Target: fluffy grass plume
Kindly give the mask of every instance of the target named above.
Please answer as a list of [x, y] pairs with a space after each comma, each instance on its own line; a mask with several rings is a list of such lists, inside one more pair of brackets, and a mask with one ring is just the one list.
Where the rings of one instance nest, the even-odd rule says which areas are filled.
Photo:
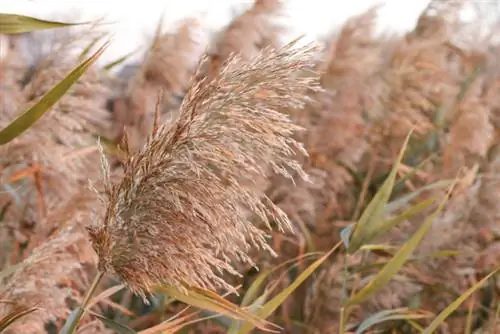
[[252, 246], [271, 251], [266, 239], [266, 233], [255, 226], [248, 216], [248, 209], [271, 229], [272, 223], [282, 230], [291, 230], [291, 225], [286, 215], [270, 201], [262, 198], [252, 187], [252, 180], [269, 172], [261, 162], [268, 162], [274, 171], [289, 177], [291, 170], [307, 177], [294, 157], [298, 152], [306, 153], [292, 135], [300, 129], [284, 114], [279, 111], [283, 108], [301, 108], [307, 99], [303, 89], [317, 87], [318, 77], [301, 78], [295, 75], [300, 71], [312, 71], [314, 47], [296, 48], [291, 44], [277, 51], [267, 50], [249, 62], [241, 63], [236, 56], [223, 68], [219, 76], [209, 82], [195, 82], [188, 91], [175, 122], [163, 125], [154, 130], [146, 145], [127, 160], [122, 182], [106, 185], [107, 209], [104, 219], [88, 228], [95, 249], [99, 257], [99, 269], [118, 277], [134, 291], [143, 296], [150, 292], [155, 284], [165, 284], [183, 288], [191, 286], [234, 291], [233, 287], [218, 275], [223, 272], [237, 273], [230, 261], [252, 262], [247, 253]]

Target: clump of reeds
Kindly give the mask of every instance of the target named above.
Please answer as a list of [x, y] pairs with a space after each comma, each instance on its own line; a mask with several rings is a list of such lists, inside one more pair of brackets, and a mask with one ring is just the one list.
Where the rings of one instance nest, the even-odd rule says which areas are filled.
[[[44, 333], [46, 325], [50, 323], [59, 324], [65, 320], [76, 303], [80, 303], [85, 289], [94, 271], [97, 259], [88, 240], [84, 227], [98, 202], [84, 190], [81, 195], [71, 199], [64, 204], [49, 208], [51, 212], [45, 221], [40, 221], [36, 230], [38, 239], [31, 242], [40, 245], [33, 248], [29, 255], [24, 261], [24, 265], [6, 278], [5, 282], [0, 282], [0, 299], [7, 301], [13, 301], [17, 305], [37, 306], [38, 310], [24, 317], [9, 327], [9, 333]], [[14, 305], [1, 303], [0, 308], [0, 314], [5, 316]]]
[[137, 71], [125, 84], [125, 89], [113, 102], [112, 108], [113, 114], [113, 125], [110, 139], [119, 141], [124, 136], [124, 128], [127, 128], [128, 143], [131, 151], [137, 151], [145, 142], [153, 122], [155, 106], [157, 105], [159, 94], [161, 94], [161, 100], [159, 105], [160, 111], [159, 115], [162, 122], [169, 121], [177, 116], [179, 107], [190, 82], [190, 78], [196, 70], [197, 64], [203, 52], [203, 46], [200, 34], [201, 30], [200, 23], [195, 19], [187, 19], [179, 22], [179, 27], [172, 32], [163, 32], [160, 25]]
[[214, 39], [209, 60], [203, 73], [209, 77], [216, 75], [227, 60], [234, 54], [239, 54], [242, 60], [249, 60], [255, 57], [265, 48], [279, 48], [282, 44], [281, 40], [282, 34], [285, 30], [284, 26], [275, 20], [284, 4], [279, 0], [255, 0], [253, 6], [232, 20], [229, 25], [218, 34]]
[[[188, 91], [181, 106], [179, 117], [171, 124], [163, 124], [154, 130], [146, 145], [127, 160], [122, 182], [106, 185], [106, 216], [88, 229], [99, 260], [99, 269], [118, 277], [141, 295], [150, 292], [156, 284], [165, 284], [184, 289], [190, 286], [235, 291], [218, 275], [224, 271], [237, 275], [230, 261], [252, 262], [247, 253], [252, 246], [270, 251], [265, 232], [257, 228], [247, 215], [250, 210], [269, 228], [273, 225], [282, 230], [291, 230], [290, 222], [284, 213], [268, 200], [253, 190], [252, 181], [256, 176], [265, 175], [269, 171], [261, 166], [261, 160], [269, 163], [274, 172], [287, 176], [294, 172], [306, 177], [294, 157], [297, 152], [305, 153], [303, 147], [292, 137], [300, 128], [281, 112], [282, 108], [301, 108], [308, 99], [303, 93], [304, 87], [316, 88], [315, 77], [302, 78], [297, 76], [298, 71], [313, 71], [311, 59], [314, 47], [295, 49], [291, 45], [279, 50], [267, 50], [261, 55], [243, 64], [235, 56], [214, 80], [206, 82], [194, 82]], [[105, 166], [105, 180], [109, 172]]]

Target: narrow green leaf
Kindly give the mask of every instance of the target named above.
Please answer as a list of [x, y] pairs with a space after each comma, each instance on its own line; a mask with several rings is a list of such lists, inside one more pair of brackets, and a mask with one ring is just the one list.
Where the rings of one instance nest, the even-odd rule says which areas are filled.
[[116, 333], [121, 334], [137, 334], [138, 332], [127, 326], [119, 323], [111, 319], [105, 317], [96, 313], [92, 312], [92, 315], [96, 317], [101, 321], [108, 327], [114, 330]]
[[471, 287], [443, 310], [432, 322], [424, 331], [423, 334], [429, 334], [433, 332], [444, 322], [446, 318], [458, 308], [468, 297], [482, 286], [486, 281], [500, 270], [500, 267], [499, 267]]
[[44, 20], [28, 16], [13, 14], [0, 13], [0, 34], [15, 34], [31, 32], [41, 30], [60, 28], [71, 26], [87, 24], [85, 23], [68, 23], [53, 21]]
[[386, 206], [392, 193], [393, 188], [396, 180], [398, 170], [411, 135], [412, 131], [411, 130], [406, 138], [398, 157], [389, 175], [382, 186], [367, 206], [358, 221], [351, 235], [347, 252], [351, 254], [358, 250], [363, 244], [368, 242], [373, 239], [383, 222], [382, 217]]
[[78, 66], [61, 81], [57, 84], [48, 92], [34, 105], [17, 118], [6, 127], [0, 131], [0, 145], [3, 145], [9, 142], [24, 132], [58, 102], [69, 89], [85, 72], [97, 59], [104, 51], [108, 44], [106, 43], [92, 56], [83, 62]]
[[372, 234], [372, 240], [379, 236], [383, 235], [389, 231], [394, 227], [406, 220], [414, 216], [419, 213], [433, 204], [436, 198], [431, 198], [422, 201], [412, 206], [399, 215], [395, 217], [388, 219], [383, 220], [380, 225], [378, 230]]
[[247, 290], [242, 300], [241, 305], [243, 307], [250, 305], [253, 300], [255, 300], [258, 291], [263, 282], [265, 281], [268, 276], [272, 271], [273, 270], [266, 270], [262, 272], [261, 272], [253, 282]]
[[105, 71], [109, 71], [116, 67], [116, 66], [120, 65], [129, 59], [132, 55], [136, 53], [139, 49], [136, 49], [122, 56], [115, 60], [110, 62], [107, 64], [103, 66], [103, 68]]
[[394, 256], [378, 273], [374, 278], [355, 295], [347, 301], [346, 306], [351, 306], [362, 302], [386, 285], [400, 269], [412, 254], [420, 242], [432, 225], [433, 222], [436, 217], [442, 210], [451, 193], [452, 185], [447, 194], [434, 213], [427, 218], [421, 226], [414, 234], [399, 250]]
[[434, 190], [448, 187], [453, 184], [454, 180], [441, 180], [436, 182], [422, 187], [417, 189], [406, 195], [404, 195], [388, 203], [384, 211], [385, 214], [389, 214], [398, 210], [408, 205], [409, 202], [420, 195], [426, 191], [430, 190]]
[[0, 319], [0, 333], [7, 329], [9, 326], [17, 320], [27, 315], [32, 313], [37, 310], [38, 310], [38, 307], [34, 307], [20, 306], [18, 305], [13, 308], [10, 312]]
[[102, 39], [108, 35], [107, 33], [104, 33], [92, 39], [89, 43], [82, 51], [79, 56], [80, 61], [81, 60], [87, 57], [90, 52]]
[[241, 303], [241, 307], [249, 306], [256, 298], [261, 286], [267, 277], [271, 274], [285, 267], [290, 265], [291, 267], [286, 270], [288, 270], [296, 266], [299, 261], [307, 259], [307, 258], [316, 257], [322, 254], [322, 252], [311, 252], [296, 257], [283, 262], [278, 265], [273, 267], [272, 269], [268, 269], [261, 272], [259, 274], [254, 280], [250, 286], [246, 291]]
[[73, 310], [68, 317], [59, 333], [60, 334], [72, 334], [76, 333], [79, 323], [82, 318], [85, 314], [91, 298], [105, 273], [99, 271], [95, 277], [87, 291], [86, 296], [85, 296], [81, 306]]
[[59, 333], [60, 334], [70, 334], [74, 333], [75, 330], [77, 325], [77, 318], [80, 317], [81, 312], [83, 311], [81, 307], [78, 307], [73, 310], [66, 319], [65, 323], [64, 324]]
[[[309, 253], [286, 261], [276, 266], [271, 269], [266, 270], [260, 273], [254, 280], [250, 286], [246, 291], [241, 303], [241, 307], [248, 307], [253, 312], [257, 311], [257, 309], [261, 307], [267, 299], [272, 289], [267, 290], [259, 296], [258, 295], [261, 286], [269, 275], [286, 266], [290, 264], [294, 267], [297, 263], [299, 261], [312, 256], [319, 254], [317, 251], [313, 253]], [[241, 325], [241, 321], [233, 321], [231, 325], [228, 330], [228, 334], [237, 334], [239, 329]]]
[[429, 317], [428, 315], [420, 314], [406, 308], [398, 308], [396, 309], [388, 310], [384, 310], [376, 313], [370, 316], [363, 321], [357, 328], [355, 334], [361, 334], [371, 327], [377, 324], [388, 321], [395, 320], [409, 320], [420, 319]]
[[[340, 242], [323, 256], [314, 262], [303, 272], [295, 279], [295, 281], [260, 308], [255, 314], [262, 318], [266, 319], [299, 287], [343, 242]], [[238, 333], [243, 334], [249, 333], [255, 326], [249, 322], [243, 324]]]

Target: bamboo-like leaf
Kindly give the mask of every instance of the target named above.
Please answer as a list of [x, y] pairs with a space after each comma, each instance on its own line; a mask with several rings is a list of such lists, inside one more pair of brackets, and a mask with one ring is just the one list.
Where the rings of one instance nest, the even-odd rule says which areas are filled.
[[[266, 319], [299, 287], [343, 242], [340, 242], [336, 245], [324, 255], [320, 258], [314, 262], [303, 272], [286, 288], [260, 308], [255, 314], [262, 318]], [[249, 332], [256, 326], [248, 322], [243, 324], [238, 332], [240, 334], [245, 334]]]
[[398, 157], [389, 175], [379, 190], [367, 206], [358, 221], [351, 235], [347, 252], [351, 254], [358, 250], [363, 244], [368, 242], [373, 239], [383, 222], [382, 218], [385, 207], [389, 200], [396, 180], [398, 170], [411, 135], [412, 131], [410, 131], [406, 138]]
[[0, 13], [0, 34], [15, 34], [31, 32], [41, 30], [60, 28], [72, 26], [79, 25], [87, 24], [87, 22], [79, 23], [68, 23], [53, 21], [44, 20], [28, 16], [14, 14]]
[[17, 305], [10, 312], [0, 319], [0, 333], [7, 329], [9, 326], [17, 320], [29, 314], [30, 314], [39, 309], [39, 308], [35, 306], [29, 307], [25, 306]]
[[6, 127], [0, 131], [0, 145], [3, 145], [9, 142], [24, 132], [40, 118], [52, 107], [58, 102], [69, 89], [85, 72], [98, 58], [104, 51], [108, 44], [106, 43], [90, 57], [79, 65], [60, 82], [57, 84], [49, 91], [34, 105], [13, 121]]
[[432, 333], [444, 322], [446, 318], [458, 308], [468, 297], [482, 286], [486, 281], [500, 270], [500, 266], [478, 282], [476, 283], [449, 305], [438, 315], [424, 331], [423, 334], [428, 334]]
[[[250, 323], [254, 326], [264, 331], [275, 332], [279, 327], [242, 308], [211, 292], [212, 291], [196, 288], [192, 288], [186, 293], [181, 292], [177, 288], [169, 286], [159, 286], [157, 289], [168, 296], [192, 306], [220, 314], [228, 316], [234, 319], [246, 321]], [[277, 329], [271, 329], [271, 327], [275, 327]]]
[[412, 254], [419, 244], [422, 239], [430, 228], [435, 218], [442, 210], [450, 195], [455, 182], [449, 189], [447, 194], [433, 214], [428, 217], [420, 227], [413, 235], [399, 250], [394, 256], [378, 273], [371, 281], [346, 302], [346, 307], [361, 303], [376, 292], [385, 286], [400, 269]]

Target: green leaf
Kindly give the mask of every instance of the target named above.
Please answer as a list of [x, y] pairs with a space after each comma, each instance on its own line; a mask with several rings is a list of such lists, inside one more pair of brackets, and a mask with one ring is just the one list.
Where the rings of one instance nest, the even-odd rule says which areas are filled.
[[53, 21], [49, 21], [36, 18], [28, 16], [13, 14], [0, 13], [0, 34], [15, 34], [31, 32], [39, 30], [53, 29], [85, 24], [87, 23], [68, 23]]
[[273, 271], [268, 269], [260, 273], [252, 283], [245, 293], [245, 295], [242, 300], [241, 305], [243, 307], [247, 306], [251, 304], [253, 300], [255, 300], [260, 287], [265, 280], [271, 272]]
[[304, 260], [308, 258], [318, 256], [322, 254], [322, 252], [311, 252], [296, 257], [283, 262], [278, 265], [273, 267], [272, 269], [268, 269], [261, 272], [259, 274], [254, 280], [250, 286], [246, 291], [241, 303], [241, 307], [249, 306], [257, 297], [258, 292], [260, 291], [260, 287], [268, 276], [273, 273], [289, 265], [293, 267], [297, 265], [299, 261]]
[[85, 72], [97, 59], [104, 51], [108, 44], [106, 43], [92, 56], [83, 62], [65, 77], [62, 81], [57, 84], [49, 91], [34, 105], [13, 121], [6, 127], [0, 131], [0, 145], [3, 145], [9, 142], [24, 132], [31, 126], [58, 102], [69, 89]]
[[436, 182], [422, 187], [417, 189], [406, 195], [404, 195], [388, 203], [384, 211], [385, 214], [389, 214], [398, 210], [408, 205], [409, 202], [420, 195], [426, 191], [430, 190], [434, 190], [448, 187], [453, 184], [454, 180], [441, 180]]
[[434, 213], [427, 218], [421, 226], [414, 234], [399, 250], [394, 256], [378, 273], [371, 281], [346, 302], [346, 307], [361, 303], [362, 302], [386, 285], [400, 269], [412, 254], [419, 244], [422, 239], [430, 228], [435, 218], [442, 210], [451, 193], [452, 185], [447, 194]]
[[388, 219], [383, 220], [379, 227], [379, 229], [373, 233], [372, 239], [373, 239], [388, 232], [394, 227], [419, 213], [430, 206], [435, 202], [436, 198], [431, 198], [422, 201], [412, 206], [399, 215], [395, 217]]
[[[264, 305], [255, 313], [261, 318], [266, 319], [293, 293], [325, 260], [343, 243], [340, 242], [323, 256], [314, 262], [303, 272], [298, 276], [292, 284], [278, 294]], [[249, 333], [255, 326], [249, 322], [243, 324], [238, 333], [243, 334]]]
[[[309, 257], [314, 256], [321, 253], [315, 252], [306, 254], [300, 256], [286, 261], [270, 269], [265, 270], [259, 273], [250, 286], [246, 291], [241, 303], [241, 307], [246, 307], [248, 306], [251, 311], [254, 312], [263, 305], [266, 300], [272, 289], [267, 290], [259, 296], [258, 295], [261, 286], [265, 281], [269, 275], [278, 270], [288, 265], [293, 263], [292, 267], [298, 264], [296, 263], [299, 261]], [[232, 323], [228, 330], [228, 334], [237, 334], [239, 329], [241, 325], [241, 321], [232, 321]]]
[[110, 62], [107, 64], [103, 66], [103, 68], [105, 71], [109, 71], [116, 67], [116, 66], [120, 65], [126, 61], [134, 54], [139, 50], [139, 48], [135, 50], [134, 50], [115, 60]]
[[92, 315], [96, 317], [102, 321], [106, 326], [114, 330], [116, 333], [121, 334], [137, 334], [137, 332], [129, 327], [125, 325], [119, 323], [113, 320], [92, 312]]
[[440, 325], [444, 322], [446, 318], [458, 308], [468, 297], [482, 286], [486, 281], [500, 270], [500, 267], [499, 267], [471, 287], [443, 310], [432, 322], [424, 331], [423, 334], [429, 334], [435, 331], [438, 327]]
[[87, 293], [83, 301], [81, 306], [73, 310], [68, 317], [59, 333], [60, 334], [71, 334], [76, 333], [77, 328], [81, 319], [84, 316], [92, 296], [100, 282], [105, 273], [99, 271], [95, 277], [93, 281], [87, 291]]
[[420, 319], [429, 317], [428, 315], [420, 314], [406, 308], [398, 308], [396, 309], [388, 310], [384, 310], [376, 313], [370, 316], [363, 321], [357, 328], [355, 334], [361, 334], [371, 327], [377, 324], [388, 321], [395, 320], [409, 320]]
[[59, 333], [62, 334], [69, 334], [74, 333], [78, 324], [77, 318], [80, 318], [83, 311], [82, 307], [77, 307], [79, 308], [76, 308], [70, 313], [65, 322]]
[[90, 52], [102, 39], [108, 35], [107, 33], [103, 33], [98, 36], [92, 39], [87, 46], [83, 49], [78, 58], [81, 60], [87, 57]]
[[39, 309], [38, 307], [31, 307], [16, 305], [10, 312], [0, 319], [0, 333], [7, 329], [9, 326], [17, 320], [29, 314], [30, 314]]
[[384, 221], [382, 217], [384, 213], [385, 207], [389, 200], [396, 180], [397, 173], [412, 132], [411, 130], [406, 138], [398, 157], [389, 175], [382, 186], [367, 206], [358, 221], [351, 235], [347, 251], [350, 255], [355, 252], [364, 244], [376, 237], [379, 230]]

